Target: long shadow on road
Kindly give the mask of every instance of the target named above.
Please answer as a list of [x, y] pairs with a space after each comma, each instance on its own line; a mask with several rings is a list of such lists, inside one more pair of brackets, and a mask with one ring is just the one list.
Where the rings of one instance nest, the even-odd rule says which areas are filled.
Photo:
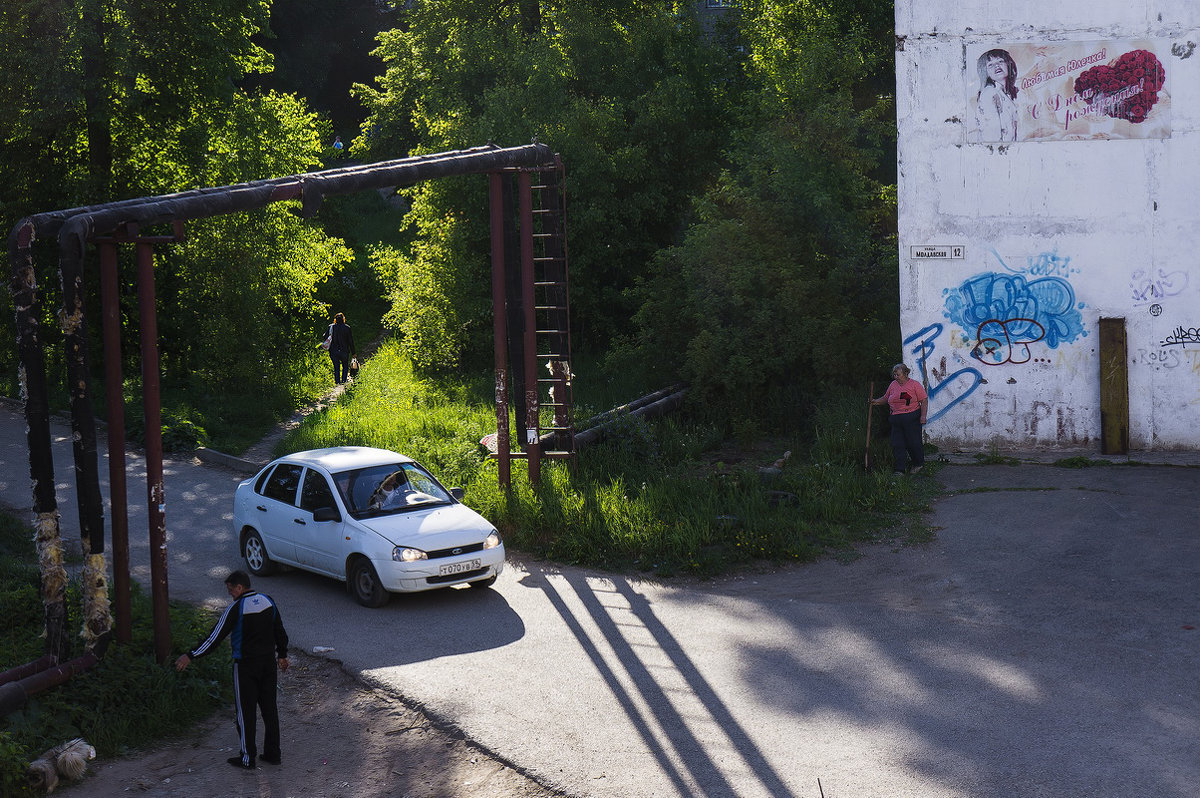
[[[551, 580], [538, 580], [546, 597], [593, 664], [650, 753], [680, 796], [737, 796], [747, 794], [746, 776], [751, 776], [768, 795], [791, 798], [795, 795], [745, 731], [666, 625], [656, 616], [650, 602], [619, 577], [604, 588], [578, 574], [565, 575], [561, 589], [569, 589], [600, 633], [609, 658], [591, 638]], [[717, 763], [715, 750], [740, 757], [743, 766], [731, 768], [728, 762]], [[711, 733], [716, 728], [722, 737], [713, 748]], [[699, 737], [701, 727], [707, 739]]]

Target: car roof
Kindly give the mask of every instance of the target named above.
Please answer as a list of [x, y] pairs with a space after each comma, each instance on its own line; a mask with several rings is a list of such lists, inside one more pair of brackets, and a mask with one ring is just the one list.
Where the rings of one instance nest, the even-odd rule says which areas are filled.
[[372, 447], [344, 446], [301, 451], [279, 458], [279, 460], [311, 466], [319, 466], [330, 472], [335, 472], [347, 469], [405, 462], [415, 462], [408, 456], [387, 450]]

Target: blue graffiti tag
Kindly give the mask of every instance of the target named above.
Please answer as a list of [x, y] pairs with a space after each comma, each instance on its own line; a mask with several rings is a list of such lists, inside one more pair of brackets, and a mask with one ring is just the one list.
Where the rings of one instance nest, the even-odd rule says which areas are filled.
[[[933, 423], [953, 407], [973, 393], [984, 380], [980, 371], [972, 367], [966, 367], [949, 374], [931, 374], [926, 362], [934, 351], [937, 339], [945, 329], [941, 323], [934, 323], [904, 339], [904, 347], [917, 342], [909, 351], [916, 356], [916, 364], [922, 376], [928, 392], [931, 411], [927, 419], [928, 424]], [[938, 398], [945, 391], [945, 396]]]
[[1064, 278], [1068, 278], [1070, 274], [1080, 272], [1080, 269], [1071, 267], [1071, 258], [1067, 256], [1060, 256], [1057, 251], [1043, 252], [1035, 256], [1026, 256], [1026, 265], [1022, 267], [1014, 267], [1008, 264], [994, 247], [990, 251], [1002, 268], [1009, 272], [1026, 274], [1035, 277], [1055, 276]]
[[1086, 335], [1071, 283], [1060, 277], [1044, 277], [1030, 281], [1022, 275], [987, 272], [967, 279], [956, 289], [945, 289], [945, 315], [965, 330], [976, 332], [976, 343], [971, 355], [985, 365], [1027, 362], [1030, 358], [1029, 344], [1042, 341], [1052, 349]]

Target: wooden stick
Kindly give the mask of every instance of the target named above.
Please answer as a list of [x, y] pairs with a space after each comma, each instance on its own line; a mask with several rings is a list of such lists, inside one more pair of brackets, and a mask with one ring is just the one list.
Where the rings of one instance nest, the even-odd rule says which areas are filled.
[[866, 444], [864, 456], [864, 468], [869, 471], [872, 465], [870, 448], [872, 427], [873, 398], [874, 382], [869, 383], [868, 402], [868, 410], [866, 426]]

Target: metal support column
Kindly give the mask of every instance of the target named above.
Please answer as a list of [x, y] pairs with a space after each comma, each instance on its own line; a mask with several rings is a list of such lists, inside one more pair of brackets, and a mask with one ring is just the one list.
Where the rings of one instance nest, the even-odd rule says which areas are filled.
[[503, 178], [500, 172], [492, 172], [488, 174], [489, 182], [491, 238], [492, 284], [494, 323], [495, 396], [497, 424], [496, 444], [497, 448], [498, 482], [506, 491], [511, 489], [508, 368], [507, 322], [505, 279], [505, 247]]
[[117, 264], [117, 245], [114, 240], [99, 243], [103, 342], [105, 370], [108, 441], [115, 635], [118, 642], [128, 644], [132, 639], [130, 584], [130, 565], [125, 450], [125, 425], [120, 335], [120, 315]]
[[159, 361], [155, 299], [153, 245], [139, 240], [136, 246], [142, 359], [143, 397], [147, 483], [147, 509], [148, 513], [155, 652], [157, 660], [163, 665], [169, 660], [171, 649], [168, 597], [165, 503], [161, 425]]

